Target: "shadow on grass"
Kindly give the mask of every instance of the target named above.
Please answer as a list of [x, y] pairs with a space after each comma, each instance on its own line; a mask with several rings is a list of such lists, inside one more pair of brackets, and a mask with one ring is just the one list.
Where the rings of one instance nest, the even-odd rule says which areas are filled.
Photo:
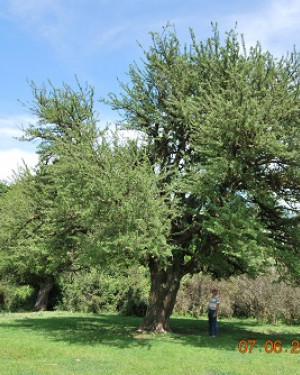
[[67, 342], [70, 344], [77, 344], [93, 346], [102, 345], [112, 346], [121, 349], [131, 347], [145, 347], [150, 350], [153, 344], [158, 341], [172, 343], [175, 345], [185, 345], [194, 346], [199, 348], [214, 348], [220, 350], [237, 350], [237, 346], [240, 340], [255, 339], [262, 349], [266, 340], [281, 340], [283, 344], [290, 344], [294, 338], [294, 334], [287, 332], [280, 333], [270, 332], [262, 333], [255, 330], [256, 322], [235, 321], [219, 322], [220, 337], [216, 338], [210, 338], [207, 333], [207, 321], [203, 318], [198, 320], [185, 318], [175, 318], [171, 319], [171, 326], [174, 332], [166, 334], [155, 334], [147, 333], [137, 334], [136, 329], [140, 322], [140, 318], [111, 315], [96, 315], [76, 316], [49, 316], [45, 315], [38, 317], [33, 315], [19, 319], [15, 319], [11, 322], [0, 323], [0, 327], [9, 328], [13, 330], [27, 330], [37, 332], [52, 340]]
[[[202, 347], [207, 347], [230, 350], [237, 350], [238, 345], [241, 340], [257, 340], [257, 346], [263, 350], [266, 341], [269, 340], [274, 341], [278, 340], [282, 341], [282, 345], [291, 348], [291, 343], [296, 337], [295, 333], [290, 332], [284, 328], [280, 329], [280, 332], [273, 331], [271, 326], [260, 326], [254, 321], [241, 320], [225, 321], [219, 321], [219, 337], [216, 339], [210, 338], [207, 333], [207, 321], [204, 317], [198, 320], [176, 318], [171, 320], [174, 326], [173, 335], [181, 335], [184, 339], [183, 343]], [[183, 337], [187, 335], [191, 337]], [[265, 329], [260, 328], [265, 327]]]

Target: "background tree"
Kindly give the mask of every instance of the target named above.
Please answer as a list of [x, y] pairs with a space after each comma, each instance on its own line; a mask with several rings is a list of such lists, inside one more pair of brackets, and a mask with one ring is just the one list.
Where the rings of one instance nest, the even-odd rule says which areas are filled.
[[[2, 268], [14, 273], [23, 279], [27, 283], [39, 286], [39, 293], [34, 309], [38, 310], [47, 309], [48, 297], [58, 274], [75, 266], [87, 232], [87, 227], [85, 216], [88, 205], [83, 205], [81, 193], [87, 181], [84, 177], [84, 162], [89, 157], [83, 158], [92, 148], [98, 134], [96, 130], [93, 109], [93, 89], [79, 87], [78, 93], [66, 85], [61, 89], [55, 89], [52, 85], [49, 93], [45, 87], [39, 89], [32, 83], [32, 89], [34, 97], [34, 106], [31, 111], [38, 116], [38, 125], [31, 125], [26, 131], [26, 139], [40, 139], [39, 150], [40, 159], [35, 174], [31, 175], [28, 171], [20, 176], [14, 187], [6, 194], [1, 217], [3, 231], [1, 238], [1, 250], [3, 254]], [[72, 157], [73, 153], [80, 156], [76, 159]]]
[[182, 48], [175, 32], [167, 28], [162, 34], [152, 33], [152, 46], [145, 53], [145, 60], [141, 67], [134, 63], [129, 70], [130, 83], [121, 85], [123, 92], [118, 96], [111, 93], [109, 102], [124, 118], [124, 128], [134, 129], [145, 135], [149, 157], [156, 174], [164, 173], [157, 186], [157, 194], [164, 197], [165, 205], [175, 207], [176, 215], [172, 217], [170, 231], [165, 238], [172, 252], [167, 258], [149, 247], [144, 261], [149, 266], [151, 277], [151, 288], [147, 313], [140, 329], [169, 330], [168, 320], [172, 312], [181, 278], [187, 273], [194, 273], [202, 270], [218, 277], [247, 272], [252, 274], [275, 262], [294, 269], [294, 276], [299, 277], [299, 216], [294, 215], [299, 211], [299, 57], [296, 52], [277, 61], [269, 52], [263, 52], [259, 43], [247, 52], [234, 30], [227, 33], [224, 44], [220, 39], [217, 29], [213, 28], [213, 36], [206, 41], [197, 42], [196, 37], [191, 32], [191, 43]]
[[[4, 202], [1, 218], [3, 229], [0, 237], [2, 257], [2, 270], [15, 274], [25, 282], [39, 286], [39, 292], [34, 310], [46, 310], [49, 294], [58, 276], [63, 272], [99, 264], [103, 267], [110, 263], [126, 265], [136, 262], [137, 255], [141, 260], [149, 247], [161, 255], [169, 251], [164, 234], [170, 224], [169, 211], [164, 204], [164, 200], [156, 196], [157, 176], [153, 171], [143, 148], [138, 146], [134, 141], [128, 142], [120, 141], [116, 135], [105, 136], [96, 129], [96, 121], [93, 106], [93, 90], [89, 87], [83, 88], [79, 85], [78, 91], [74, 91], [70, 86], [65, 85], [60, 89], [54, 88], [50, 83], [50, 89], [45, 87], [40, 89], [32, 82], [34, 101], [32, 110], [38, 119], [37, 123], [29, 126], [25, 131], [24, 140], [39, 140], [38, 151], [40, 158], [36, 171], [32, 175], [27, 171], [19, 179]], [[154, 237], [157, 245], [151, 245]]]

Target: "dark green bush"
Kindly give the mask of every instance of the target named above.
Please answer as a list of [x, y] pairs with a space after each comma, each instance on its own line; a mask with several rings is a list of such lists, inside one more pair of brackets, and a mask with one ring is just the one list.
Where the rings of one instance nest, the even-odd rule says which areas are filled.
[[138, 316], [142, 317], [145, 316], [147, 309], [147, 301], [145, 296], [145, 292], [143, 293], [139, 288], [135, 289], [134, 288], [130, 286], [128, 291], [123, 302], [123, 305], [119, 306], [119, 309], [122, 314], [128, 316]]
[[62, 292], [61, 302], [56, 307], [55, 309], [88, 312], [114, 312], [119, 311], [123, 313], [128, 313], [132, 310], [133, 314], [141, 314], [142, 308], [142, 300], [148, 292], [148, 282], [145, 269], [141, 267], [133, 267], [120, 274], [117, 270], [113, 269], [102, 271], [96, 268], [92, 268], [88, 271], [84, 271], [73, 274], [64, 275], [60, 281]]
[[30, 310], [32, 307], [37, 294], [37, 291], [32, 286], [26, 285], [21, 285], [21, 286], [10, 283], [6, 280], [2, 279], [0, 282], [0, 311], [8, 311], [13, 312]]
[[[207, 275], [199, 274], [184, 277], [177, 298], [174, 310], [176, 314], [199, 316], [207, 313], [208, 302], [211, 296], [210, 290], [214, 286], [218, 287], [221, 301], [220, 310], [220, 317], [252, 317], [260, 321], [269, 322], [274, 324], [278, 321], [283, 321], [287, 323], [300, 323], [300, 287], [293, 286], [279, 281], [275, 273], [269, 275], [253, 278], [243, 275], [224, 280], [216, 281]], [[149, 288], [149, 278], [146, 270], [142, 267], [132, 267], [121, 273], [118, 269], [101, 270], [95, 267], [89, 270], [61, 275], [50, 294], [49, 309], [55, 309], [86, 312], [119, 312], [125, 315], [131, 315], [144, 316], [146, 311]], [[32, 310], [37, 293], [37, 289], [27, 285], [14, 285], [13, 280], [1, 278], [0, 283], [0, 310], [9, 311]]]

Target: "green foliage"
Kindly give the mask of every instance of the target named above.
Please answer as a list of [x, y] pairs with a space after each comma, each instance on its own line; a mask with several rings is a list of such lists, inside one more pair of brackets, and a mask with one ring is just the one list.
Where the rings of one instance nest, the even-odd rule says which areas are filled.
[[74, 92], [69, 86], [65, 85], [63, 90], [53, 88], [48, 92], [45, 88], [39, 89], [32, 83], [34, 98], [33, 113], [39, 116], [37, 125], [30, 125], [25, 132], [25, 138], [31, 139], [40, 138], [41, 142], [39, 146], [40, 161], [34, 175], [25, 169], [18, 177], [15, 183], [1, 199], [1, 231], [0, 240], [1, 262], [0, 266], [4, 272], [14, 274], [22, 280], [34, 284], [39, 284], [50, 278], [55, 279], [57, 274], [73, 266], [76, 267], [75, 260], [78, 256], [78, 249], [86, 232], [85, 224], [78, 212], [81, 208], [82, 201], [76, 200], [82, 190], [82, 185], [74, 178], [81, 169], [79, 163], [72, 165], [70, 158], [73, 152], [82, 152], [83, 148], [91, 147], [97, 135], [93, 118], [92, 105], [93, 90], [88, 88], [84, 89], [80, 87], [78, 93]]
[[2, 181], [0, 181], [0, 193], [1, 195], [6, 193], [9, 189], [9, 185], [6, 183]]
[[19, 286], [12, 283], [13, 282], [8, 280], [4, 278], [0, 280], [0, 311], [7, 311], [11, 312], [20, 311], [24, 311], [29, 310], [32, 306], [34, 299], [36, 296], [36, 290], [32, 286], [26, 285]]
[[[77, 271], [83, 266], [89, 267], [93, 264], [109, 265], [110, 263], [121, 264], [144, 262], [147, 255], [147, 250], [155, 239], [157, 253], [169, 253], [169, 247], [165, 242], [165, 233], [170, 227], [170, 210], [165, 206], [163, 198], [156, 197], [157, 177], [150, 165], [145, 151], [134, 142], [122, 143], [116, 135], [109, 136], [96, 130], [92, 102], [93, 90], [79, 88], [78, 94], [65, 84], [62, 90], [51, 86], [49, 92], [45, 88], [39, 89], [32, 83], [35, 100], [34, 112], [39, 118], [38, 123], [26, 129], [25, 138], [42, 140], [39, 146], [40, 161], [34, 175], [25, 169], [8, 192], [2, 196], [0, 245], [1, 257], [0, 266], [3, 272], [16, 275], [19, 281], [34, 285], [57, 279], [62, 272], [70, 270]], [[96, 295], [92, 304], [101, 306], [101, 302]]]
[[120, 280], [116, 280], [109, 275], [100, 274], [98, 268], [93, 268], [88, 272], [80, 272], [73, 275], [66, 275], [61, 278], [62, 290], [62, 302], [56, 306], [57, 309], [62, 310], [88, 312], [113, 311], [116, 309], [117, 297], [120, 287]]
[[51, 160], [58, 158], [62, 155], [69, 155], [85, 147], [92, 146], [98, 136], [98, 132], [95, 125], [96, 121], [94, 107], [94, 89], [88, 85], [82, 87], [76, 78], [77, 84], [77, 91], [73, 90], [72, 87], [64, 83], [62, 88], [56, 88], [49, 80], [47, 88], [45, 85], [39, 89], [34, 82], [30, 82], [33, 96], [33, 103], [29, 110], [38, 118], [37, 124], [31, 124], [25, 129], [24, 136], [20, 139], [27, 140], [40, 139], [39, 150], [42, 163], [47, 163]]
[[130, 286], [125, 297], [125, 302], [123, 306], [121, 308], [121, 313], [126, 316], [138, 316], [142, 317], [145, 316], [147, 309], [147, 301], [145, 295], [145, 291], [143, 291], [139, 288], [138, 287], [135, 291], [132, 286]]
[[[123, 92], [118, 96], [111, 93], [109, 102], [113, 109], [119, 110], [124, 120], [122, 128], [136, 130], [143, 140], [123, 142], [117, 133], [112, 135], [106, 131], [99, 132], [94, 106], [94, 91], [92, 87], [78, 84], [77, 91], [64, 83], [60, 89], [50, 83], [40, 89], [32, 82], [33, 104], [30, 110], [39, 120], [26, 128], [23, 139], [38, 140], [39, 163], [34, 175], [24, 168], [11, 186], [0, 183], [0, 269], [2, 274], [15, 275], [17, 284], [40, 285], [48, 281], [54, 282], [62, 273], [75, 272], [74, 285], [67, 281], [62, 283], [64, 290], [64, 305], [87, 311], [96, 311], [116, 305], [120, 286], [112, 282], [108, 273], [100, 282], [94, 270], [88, 275], [82, 270], [99, 264], [102, 271], [112, 266], [118, 268], [141, 265], [149, 267], [152, 280], [162, 280], [156, 291], [152, 290], [152, 300], [171, 314], [172, 303], [167, 307], [168, 290], [175, 295], [180, 279], [188, 273], [207, 272], [219, 278], [244, 273], [254, 275], [270, 266], [277, 266], [283, 278], [290, 274], [294, 281], [300, 281], [299, 251], [300, 247], [299, 206], [300, 199], [299, 114], [299, 56], [296, 51], [278, 61], [258, 44], [246, 52], [243, 41], [235, 31], [228, 31], [223, 42], [214, 26], [212, 38], [198, 42], [192, 31], [190, 45], [181, 46], [174, 30], [166, 27], [162, 34], [152, 33], [152, 43], [141, 67], [136, 64], [129, 67], [130, 83], [121, 85]], [[127, 296], [130, 300], [124, 310], [134, 311], [144, 297], [136, 289]]]
[[65, 84], [62, 89], [57, 89], [50, 85], [50, 91], [44, 87], [39, 89], [32, 83], [34, 98], [33, 113], [38, 116], [38, 123], [30, 126], [26, 129], [24, 138], [31, 140], [36, 139], [40, 140], [39, 149], [40, 161], [35, 174], [25, 185], [26, 192], [34, 207], [32, 219], [32, 235], [26, 237], [26, 242], [33, 241], [43, 246], [42, 250], [49, 262], [47, 268], [50, 274], [54, 274], [75, 263], [90, 264], [92, 256], [97, 264], [101, 260], [108, 263], [114, 258], [124, 262], [124, 251], [128, 258], [143, 260], [147, 255], [147, 248], [153, 247], [153, 252], [170, 254], [170, 246], [165, 243], [165, 233], [169, 231], [172, 211], [165, 203], [157, 190], [160, 177], [155, 174], [145, 150], [134, 142], [121, 143], [116, 134], [109, 136], [105, 131], [101, 133], [97, 131], [93, 105], [93, 89], [88, 87], [84, 89], [79, 85], [78, 93]]
[[278, 274], [261, 275], [252, 279], [246, 275], [241, 275], [224, 279], [218, 281], [207, 275], [199, 274], [191, 276], [185, 276], [178, 294], [174, 311], [180, 314], [198, 316], [207, 314], [208, 302], [211, 297], [211, 291], [212, 287], [217, 287], [221, 301], [219, 313], [221, 318], [229, 318], [233, 317], [246, 318], [254, 318], [259, 322], [268, 322], [274, 324], [281, 322], [289, 324], [298, 324], [300, 320], [300, 288], [290, 283], [281, 282]]
[[[167, 171], [159, 187], [169, 205], [173, 205], [177, 214], [172, 220], [172, 229], [167, 239], [173, 246], [169, 264], [182, 263], [182, 272], [210, 271], [219, 277], [235, 273], [254, 272], [268, 265], [272, 259], [293, 271], [295, 278], [299, 277], [298, 268], [291, 260], [299, 256], [299, 216], [294, 216], [299, 210], [299, 103], [299, 56], [296, 51], [278, 61], [268, 52], [263, 52], [259, 43], [246, 52], [243, 41], [234, 30], [228, 32], [223, 42], [215, 26], [213, 36], [205, 41], [198, 42], [191, 31], [191, 43], [182, 47], [174, 31], [167, 27], [160, 36], [157, 32], [152, 34], [152, 46], [145, 53], [145, 60], [141, 66], [133, 65], [129, 68], [130, 83], [121, 85], [123, 91], [118, 95], [110, 94], [110, 104], [124, 117], [124, 127], [137, 130], [146, 135], [147, 149], [156, 172]], [[173, 185], [172, 195], [163, 188]]]
[[89, 271], [85, 270], [74, 274], [69, 274], [63, 275], [60, 279], [60, 283], [62, 290], [62, 299], [60, 303], [56, 305], [56, 309], [61, 310], [87, 312], [114, 312], [119, 311], [125, 315], [136, 315], [141, 316], [145, 311], [145, 301], [149, 288], [146, 276], [146, 270], [142, 267], [137, 268], [133, 267], [122, 273], [112, 267], [107, 270], [102, 270], [98, 267], [92, 267]]

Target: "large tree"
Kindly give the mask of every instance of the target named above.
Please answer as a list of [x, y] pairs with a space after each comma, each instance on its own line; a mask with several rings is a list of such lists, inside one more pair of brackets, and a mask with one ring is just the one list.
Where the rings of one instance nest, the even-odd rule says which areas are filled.
[[[143, 65], [132, 64], [129, 70], [129, 83], [121, 85], [122, 91], [119, 95], [111, 94], [108, 102], [124, 117], [123, 127], [145, 135], [145, 144], [155, 175], [163, 174], [157, 184], [157, 194], [164, 197], [165, 204], [176, 213], [171, 219], [170, 230], [165, 237], [170, 253], [153, 251], [150, 245], [140, 260], [150, 268], [151, 288], [146, 316], [140, 328], [160, 331], [169, 330], [168, 321], [173, 309], [181, 278], [187, 273], [208, 272], [218, 277], [247, 272], [253, 274], [270, 265], [280, 265], [282, 272], [292, 268], [294, 277], [299, 277], [299, 204], [300, 199], [299, 106], [299, 56], [296, 51], [281, 59], [275, 59], [270, 52], [263, 52], [259, 43], [247, 52], [242, 39], [233, 30], [227, 33], [223, 43], [217, 29], [213, 27], [213, 36], [206, 41], [198, 42], [192, 32], [190, 45], [181, 46], [175, 32], [166, 27], [162, 34], [152, 33], [152, 46], [146, 51]], [[154, 237], [152, 244], [156, 249]]]
[[[97, 264], [103, 267], [111, 262], [124, 265], [131, 264], [139, 251], [139, 259], [143, 257], [151, 242], [151, 249], [161, 255], [170, 248], [163, 243], [170, 224], [168, 207], [165, 207], [164, 199], [155, 195], [158, 177], [153, 171], [143, 148], [138, 146], [137, 142], [120, 140], [116, 134], [105, 134], [97, 130], [93, 104], [93, 90], [88, 85], [85, 89], [79, 85], [77, 92], [65, 83], [62, 88], [46, 87], [39, 88], [32, 82], [33, 102], [31, 108], [38, 121], [25, 129], [24, 139], [38, 141], [39, 162], [34, 174], [25, 169], [17, 178], [16, 182], [1, 199], [0, 218], [0, 272], [15, 276], [16, 281], [38, 286], [39, 291], [34, 310], [46, 310], [49, 294], [60, 273]], [[156, 248], [152, 246], [152, 238], [156, 238]], [[147, 218], [146, 224], [141, 220]]]
[[[40, 139], [38, 150], [40, 157], [38, 165], [34, 174], [25, 169], [16, 177], [16, 181], [7, 194], [3, 197], [0, 221], [1, 225], [0, 245], [2, 254], [1, 265], [2, 272], [15, 275], [15, 279], [21, 282], [38, 286], [39, 291], [34, 310], [42, 310], [47, 308], [48, 296], [59, 274], [64, 271], [76, 266], [88, 231], [86, 220], [86, 211], [89, 207], [87, 198], [83, 201], [83, 186], [87, 190], [88, 183], [84, 175], [84, 168], [88, 168], [86, 161], [89, 157], [98, 133], [96, 130], [92, 105], [93, 99], [93, 92], [91, 88], [80, 88], [76, 92], [66, 85], [61, 89], [55, 89], [52, 85], [48, 92], [45, 87], [38, 89], [33, 82], [31, 85], [34, 97], [32, 112], [38, 116], [38, 123], [30, 126], [26, 129], [25, 139]], [[81, 163], [79, 158], [73, 159], [72, 154], [88, 155]]]
[[[124, 91], [119, 96], [111, 95], [110, 103], [124, 115], [124, 128], [137, 130], [138, 142], [120, 142], [117, 137], [99, 137], [94, 114], [92, 89], [79, 87], [77, 93], [65, 84], [61, 89], [33, 87], [34, 104], [32, 109], [40, 121], [26, 129], [27, 138], [39, 140], [40, 161], [35, 175], [25, 177], [21, 183], [20, 208], [2, 210], [0, 219], [4, 226], [0, 236], [0, 249], [8, 261], [29, 273], [29, 269], [46, 279], [46, 285], [51, 285], [56, 274], [75, 264], [79, 265], [112, 261], [122, 265], [136, 261], [150, 268], [151, 286], [147, 314], [140, 328], [164, 331], [169, 329], [169, 320], [182, 277], [187, 273], [208, 272], [218, 277], [247, 272], [253, 274], [269, 266], [279, 265], [282, 272], [290, 271], [299, 280], [299, 107], [299, 59], [296, 53], [280, 60], [275, 60], [270, 53], [263, 53], [259, 44], [246, 53], [235, 32], [229, 32], [223, 44], [215, 28], [213, 38], [198, 43], [192, 33], [191, 45], [182, 48], [175, 33], [167, 29], [162, 35], [153, 34], [153, 45], [145, 54], [144, 66], [130, 66], [130, 83], [122, 85]], [[5, 219], [11, 215], [11, 224]]]

